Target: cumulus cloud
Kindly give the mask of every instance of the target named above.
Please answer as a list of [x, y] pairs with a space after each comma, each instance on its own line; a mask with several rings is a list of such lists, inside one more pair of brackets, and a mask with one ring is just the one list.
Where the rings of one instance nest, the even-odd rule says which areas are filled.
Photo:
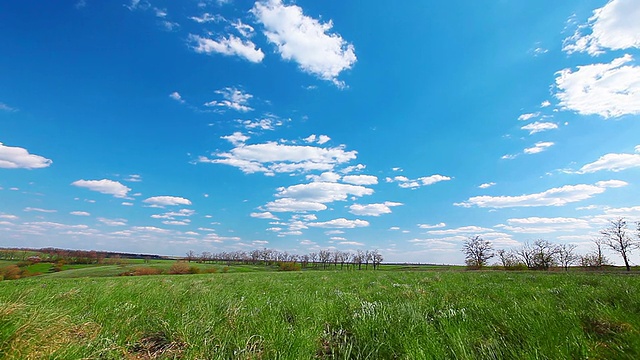
[[383, 214], [387, 214], [392, 212], [391, 207], [400, 206], [404, 205], [402, 203], [392, 202], [384, 202], [386, 203], [368, 204], [366, 205], [354, 204], [350, 206], [350, 211], [352, 214], [366, 216], [379, 216]]
[[119, 182], [111, 180], [105, 179], [100, 180], [79, 180], [72, 183], [71, 185], [84, 188], [104, 194], [112, 195], [118, 198], [122, 198], [126, 197], [128, 193], [131, 189], [124, 185]]
[[399, 187], [404, 188], [410, 188], [414, 189], [423, 186], [427, 186], [443, 181], [448, 181], [452, 179], [450, 177], [437, 174], [426, 177], [421, 177], [417, 179], [410, 179], [404, 176], [397, 176], [393, 178], [386, 178], [386, 182], [390, 183], [394, 182], [398, 183]]
[[[637, 0], [611, 0], [603, 7], [595, 10], [586, 25], [579, 26], [573, 35], [565, 40], [563, 45], [563, 50], [570, 54], [576, 52], [586, 52], [593, 56], [599, 55], [603, 53], [608, 49], [613, 50], [620, 50], [632, 48], [640, 48], [640, 5]], [[590, 33], [584, 34], [589, 31]]]
[[195, 52], [207, 54], [216, 53], [228, 56], [238, 56], [254, 63], [260, 63], [264, 58], [264, 54], [261, 49], [257, 48], [255, 44], [251, 40], [243, 39], [230, 34], [226, 37], [221, 37], [216, 40], [211, 39], [192, 34], [190, 34], [188, 40], [195, 44], [192, 47]]
[[333, 172], [325, 172], [320, 175], [311, 174], [306, 176], [307, 179], [310, 180], [318, 182], [335, 182], [339, 181], [342, 177], [342, 176]]
[[308, 201], [302, 201], [294, 199], [288, 198], [283, 198], [267, 203], [265, 206], [266, 209], [273, 212], [296, 212], [319, 211], [327, 210], [327, 206], [323, 204], [318, 202]]
[[170, 98], [181, 103], [185, 103], [185, 101], [180, 94], [176, 91], [169, 95]]
[[368, 175], [347, 175], [342, 178], [342, 181], [346, 183], [357, 185], [373, 185], [378, 184], [378, 179], [376, 176]]
[[150, 205], [155, 206], [162, 207], [166, 206], [185, 205], [191, 205], [192, 203], [191, 201], [185, 198], [172, 196], [154, 196], [156, 197], [151, 197], [144, 200], [143, 202]]
[[313, 182], [306, 184], [300, 184], [294, 185], [284, 188], [279, 188], [276, 196], [282, 198], [288, 198], [302, 201], [306, 201], [318, 203], [330, 203], [336, 201], [344, 201], [350, 196], [360, 197], [373, 194], [373, 190], [363, 186], [337, 183], [319, 182]]
[[520, 128], [523, 130], [529, 131], [529, 134], [532, 135], [540, 132], [557, 129], [558, 125], [554, 123], [548, 122], [536, 122], [538, 121], [531, 123], [526, 125]]
[[350, 220], [343, 218], [331, 220], [330, 221], [322, 222], [308, 223], [307, 225], [311, 227], [324, 228], [349, 228], [366, 227], [370, 225], [368, 221], [358, 219], [354, 220]]
[[544, 151], [554, 145], [554, 143], [552, 142], [537, 142], [533, 147], [524, 149], [524, 153], [527, 154], [536, 154]]
[[253, 96], [238, 89], [233, 87], [227, 87], [214, 92], [222, 96], [224, 100], [219, 101], [215, 100], [206, 103], [203, 105], [210, 107], [219, 107], [226, 108], [241, 112], [248, 112], [254, 109], [248, 106], [248, 102]]
[[475, 206], [483, 208], [533, 207], [542, 206], [563, 206], [567, 204], [588, 199], [594, 196], [605, 192], [607, 188], [623, 187], [627, 185], [627, 182], [616, 180], [598, 182], [593, 185], [586, 184], [570, 185], [566, 185], [558, 188], [554, 188], [538, 193], [515, 196], [478, 196], [469, 198], [467, 201], [460, 203], [455, 203], [456, 206], [469, 207]]
[[97, 220], [102, 223], [108, 226], [126, 226], [127, 224], [127, 220], [125, 219], [114, 219], [102, 218], [98, 218]]
[[230, 142], [234, 145], [237, 146], [244, 144], [250, 137], [245, 135], [240, 132], [235, 132], [231, 135], [226, 136], [222, 136], [221, 138]]
[[617, 172], [637, 167], [640, 167], [640, 155], [637, 151], [638, 147], [636, 147], [636, 154], [615, 153], [611, 153], [603, 155], [597, 160], [591, 163], [583, 165], [578, 172], [582, 174], [587, 173], [593, 173], [599, 171], [608, 171]]
[[197, 162], [224, 164], [237, 167], [246, 174], [261, 172], [271, 176], [277, 173], [284, 173], [318, 171], [332, 171], [335, 166], [352, 160], [356, 158], [357, 151], [345, 151], [343, 147], [325, 148], [310, 146], [289, 145], [272, 142], [239, 146], [230, 151], [216, 154], [217, 158], [211, 159], [201, 156]]
[[557, 72], [555, 81], [557, 90], [556, 97], [559, 101], [559, 105], [566, 110], [571, 110], [583, 115], [599, 115], [604, 118], [618, 117], [630, 114], [640, 114], [640, 82], [636, 79], [640, 78], [640, 66], [628, 65], [633, 61], [633, 57], [627, 54], [608, 63], [602, 63], [580, 66], [575, 71], [568, 68]]
[[490, 182], [488, 183], [484, 183], [478, 186], [478, 188], [485, 189], [496, 185], [496, 183], [494, 182]]
[[270, 212], [264, 212], [258, 213], [255, 212], [250, 214], [250, 216], [254, 218], [265, 219], [279, 220], [277, 217]]
[[16, 169], [20, 168], [27, 169], [45, 168], [52, 164], [52, 160], [43, 157], [38, 155], [30, 154], [26, 149], [18, 147], [9, 147], [0, 142], [0, 168]]
[[296, 5], [284, 5], [281, 0], [257, 1], [251, 11], [259, 23], [264, 26], [264, 33], [270, 43], [274, 44], [283, 59], [295, 61], [301, 69], [322, 79], [331, 81], [338, 85], [342, 84], [337, 78], [341, 72], [351, 68], [357, 60], [353, 44], [348, 44], [338, 33], [329, 33], [333, 26], [332, 20], [324, 24], [311, 17], [304, 15], [302, 8]]

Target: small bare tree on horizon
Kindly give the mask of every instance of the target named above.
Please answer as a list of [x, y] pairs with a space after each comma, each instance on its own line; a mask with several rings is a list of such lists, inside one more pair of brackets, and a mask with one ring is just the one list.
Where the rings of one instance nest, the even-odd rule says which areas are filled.
[[476, 268], [481, 268], [487, 265], [489, 259], [493, 258], [495, 255], [491, 242], [483, 239], [478, 235], [470, 236], [464, 243], [462, 252], [465, 254], [465, 261], [468, 266]]
[[[614, 220], [611, 220], [608, 227], [600, 231], [600, 233], [605, 244], [614, 251], [618, 253], [622, 256], [627, 271], [631, 271], [629, 260], [629, 256], [633, 250], [640, 248], [640, 241], [633, 238], [628, 229], [627, 222], [624, 218], [618, 218]], [[638, 231], [640, 234], [640, 223]]]

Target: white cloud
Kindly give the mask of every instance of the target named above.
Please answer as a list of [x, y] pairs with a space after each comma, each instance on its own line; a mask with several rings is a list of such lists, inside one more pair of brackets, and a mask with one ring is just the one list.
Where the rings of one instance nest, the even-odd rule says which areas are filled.
[[127, 187], [119, 182], [106, 179], [100, 180], [79, 180], [72, 183], [74, 186], [86, 188], [90, 190], [105, 194], [112, 195], [118, 198], [124, 198], [131, 189]]
[[0, 214], [0, 219], [6, 219], [13, 220], [17, 220], [19, 217], [15, 215], [9, 214]]
[[342, 241], [338, 243], [339, 245], [356, 246], [364, 246], [365, 244], [360, 242], [350, 241]]
[[478, 188], [485, 189], [496, 185], [496, 183], [494, 182], [490, 182], [488, 183], [484, 183], [478, 186]]
[[604, 155], [594, 162], [582, 166], [578, 172], [582, 174], [587, 173], [592, 173], [603, 170], [617, 172], [636, 167], [640, 167], [640, 154], [609, 153]]
[[43, 157], [38, 155], [30, 154], [26, 149], [18, 147], [9, 147], [0, 142], [0, 168], [16, 169], [20, 168], [27, 169], [45, 168], [52, 164], [52, 160]]
[[107, 226], [126, 226], [127, 224], [127, 220], [125, 219], [115, 219], [101, 218], [96, 219]]
[[309, 180], [310, 180], [318, 182], [336, 182], [341, 179], [342, 176], [333, 172], [325, 172], [320, 175], [316, 175], [312, 174], [305, 177]]
[[432, 230], [427, 232], [428, 234], [440, 236], [441, 235], [458, 235], [471, 234], [488, 233], [493, 231], [492, 229], [475, 226], [464, 226], [459, 228], [443, 230]]
[[35, 212], [50, 213], [54, 213], [58, 211], [56, 210], [45, 209], [39, 208], [27, 207], [22, 211], [29, 212]]
[[373, 194], [373, 190], [362, 186], [337, 183], [321, 182], [314, 182], [306, 184], [299, 184], [290, 186], [286, 188], [279, 188], [276, 196], [282, 198], [289, 198], [301, 201], [306, 201], [318, 203], [328, 203], [336, 201], [342, 201], [347, 200], [348, 196], [360, 197]]
[[223, 96], [224, 100], [220, 101], [216, 101], [216, 100], [205, 103], [205, 106], [212, 107], [222, 107], [230, 109], [241, 112], [248, 112], [254, 109], [248, 106], [248, 101], [254, 96], [250, 94], [245, 93], [238, 89], [233, 87], [227, 87], [214, 92]]
[[558, 217], [554, 218], [528, 217], [530, 218], [514, 218], [506, 220], [509, 225], [499, 225], [499, 227], [512, 232], [519, 233], [528, 233], [532, 234], [551, 233], [561, 231], [572, 231], [590, 229], [589, 221], [583, 219]]
[[274, 142], [246, 145], [234, 148], [229, 152], [215, 154], [220, 158], [210, 159], [201, 156], [198, 162], [224, 164], [237, 167], [246, 174], [261, 172], [271, 176], [277, 173], [306, 172], [315, 170], [320, 171], [328, 171], [333, 170], [335, 166], [352, 160], [356, 158], [357, 151], [345, 151], [343, 147], [325, 148], [310, 146], [303, 146], [279, 144]]
[[534, 146], [534, 147], [524, 149], [524, 153], [527, 154], [536, 154], [544, 151], [554, 145], [554, 143], [552, 142], [537, 142]]
[[132, 206], [135, 204], [128, 202], [122, 202], [121, 205], [126, 206]]
[[543, 108], [551, 106], [551, 102], [547, 100], [544, 101], [539, 105]]
[[[579, 26], [574, 35], [564, 40], [563, 50], [570, 54], [576, 52], [586, 52], [593, 56], [604, 53], [605, 49], [616, 50], [620, 50], [632, 48], [640, 48], [640, 5], [637, 0], [611, 0], [604, 7], [597, 9], [593, 12], [593, 16], [589, 18], [587, 25]], [[582, 34], [587, 29], [591, 29], [591, 34]]]
[[357, 185], [373, 185], [378, 184], [378, 179], [376, 176], [368, 175], [348, 175], [343, 177], [342, 181], [346, 183]]
[[18, 110], [4, 103], [0, 102], [0, 111], [14, 112]]
[[255, 31], [253, 27], [247, 24], [245, 24], [240, 20], [239, 19], [235, 22], [231, 24], [243, 37], [248, 38], [253, 36]]
[[434, 225], [426, 224], [418, 224], [419, 228], [424, 229], [429, 229], [446, 227], [446, 224], [442, 222]]
[[177, 91], [172, 93], [168, 96], [172, 99], [177, 101], [181, 103], [185, 103], [185, 101], [180, 94]]
[[208, 13], [204, 13], [202, 16], [198, 17], [194, 16], [189, 18], [194, 21], [195, 21], [200, 24], [210, 22], [220, 22], [226, 20], [221, 15], [215, 14], [217, 15], [212, 15]]
[[520, 128], [523, 130], [529, 131], [529, 134], [532, 135], [540, 132], [557, 129], [558, 128], [557, 124], [549, 122], [536, 122], [538, 121], [531, 123], [526, 125]]
[[331, 140], [331, 138], [329, 136], [325, 135], [320, 135], [318, 138], [317, 143], [322, 145], [323, 144], [324, 144]]
[[242, 134], [241, 132], [235, 132], [231, 135], [221, 137], [221, 139], [227, 140], [235, 146], [239, 146], [245, 143], [251, 137]]
[[537, 113], [526, 113], [519, 116], [518, 119], [520, 121], [525, 121], [529, 120], [533, 118], [539, 117], [542, 114], [539, 112], [535, 112]]
[[333, 26], [333, 22], [322, 23], [317, 20], [303, 14], [302, 8], [295, 5], [284, 5], [281, 0], [266, 0], [264, 1], [257, 1], [251, 11], [265, 28], [264, 33], [268, 41], [276, 45], [280, 54], [283, 59], [296, 61], [302, 70], [335, 83], [341, 85], [337, 78], [342, 71], [350, 69], [357, 60], [353, 45], [346, 42], [339, 34], [329, 32]]
[[502, 156], [501, 159], [506, 160], [510, 160], [514, 159], [519, 155], [517, 154], [506, 154]]
[[434, 184], [438, 182], [451, 180], [450, 177], [437, 174], [426, 177], [421, 177], [417, 179], [413, 180], [408, 178], [404, 176], [397, 176], [393, 178], [386, 178], [385, 181], [389, 183], [394, 182], [398, 182], [401, 188], [418, 188], [422, 186], [426, 186]]
[[324, 222], [308, 223], [307, 225], [311, 227], [324, 228], [350, 228], [365, 227], [369, 226], [369, 222], [362, 220], [358, 219], [354, 220], [349, 220], [344, 218], [336, 219]]
[[285, 123], [280, 119], [273, 115], [266, 115], [266, 118], [260, 119], [254, 121], [250, 120], [236, 120], [244, 127], [249, 130], [259, 129], [262, 130], [274, 130], [276, 126], [281, 126]]
[[383, 214], [387, 214], [392, 212], [391, 207], [399, 206], [403, 205], [402, 203], [392, 202], [384, 202], [386, 203], [368, 204], [366, 205], [354, 204], [350, 206], [350, 213], [357, 215], [370, 216], [379, 216]]
[[265, 212], [257, 213], [254, 212], [249, 215], [254, 218], [264, 219], [268, 219], [279, 220], [276, 216], [269, 212]]
[[198, 53], [206, 53], [204, 54], [218, 53], [229, 56], [238, 56], [254, 63], [260, 63], [264, 58], [264, 54], [261, 49], [257, 48], [255, 44], [251, 40], [242, 39], [230, 34], [228, 37], [221, 37], [216, 40], [211, 39], [192, 34], [189, 35], [189, 41], [196, 43], [192, 48]]
[[295, 212], [318, 211], [322, 211], [327, 209], [327, 206], [323, 204], [318, 202], [306, 201], [300, 201], [295, 199], [287, 198], [283, 198], [267, 203], [265, 206], [266, 209], [273, 212]]
[[81, 211], [74, 211], [70, 212], [71, 215], [80, 216], [90, 216], [91, 214], [87, 212]]
[[126, 179], [123, 180], [130, 182], [142, 182], [142, 178], [141, 175], [135, 174], [131, 174], [133, 175], [129, 175]]
[[185, 198], [172, 196], [158, 196], [154, 197], [150, 197], [142, 202], [160, 207], [168, 206], [183, 205], [192, 205], [191, 201]]
[[180, 210], [176, 212], [176, 211], [169, 212], [162, 214], [157, 214], [151, 215], [151, 218], [160, 219], [176, 220], [174, 219], [177, 217], [189, 217], [195, 214], [195, 211], [190, 209], [180, 209]]
[[601, 63], [582, 66], [578, 66], [576, 71], [567, 68], [556, 73], [556, 86], [558, 91], [555, 95], [561, 107], [566, 110], [572, 110], [583, 115], [599, 115], [605, 118], [618, 117], [629, 114], [640, 114], [640, 82], [636, 79], [640, 78], [640, 67], [627, 64], [633, 61], [633, 57], [627, 54], [622, 57], [615, 59], [610, 63]]
[[542, 206], [563, 206], [567, 204], [584, 200], [591, 198], [595, 195], [605, 192], [607, 188], [626, 186], [626, 182], [615, 180], [598, 182], [594, 185], [583, 184], [573, 185], [567, 185], [557, 188], [553, 188], [540, 193], [529, 194], [517, 196], [478, 196], [469, 198], [467, 201], [460, 203], [455, 203], [456, 206], [469, 207], [475, 206], [485, 208], [531, 207]]

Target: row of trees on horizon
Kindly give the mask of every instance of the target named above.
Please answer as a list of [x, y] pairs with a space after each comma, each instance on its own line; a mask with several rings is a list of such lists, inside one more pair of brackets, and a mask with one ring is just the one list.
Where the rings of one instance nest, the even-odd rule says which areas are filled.
[[530, 243], [525, 243], [522, 247], [509, 250], [500, 249], [494, 250], [492, 243], [478, 235], [472, 236], [465, 241], [462, 251], [465, 255], [465, 263], [472, 268], [481, 268], [487, 266], [492, 258], [498, 258], [497, 265], [506, 269], [525, 268], [536, 270], [547, 270], [552, 267], [558, 266], [568, 270], [570, 266], [579, 265], [583, 267], [599, 268], [610, 264], [609, 259], [603, 254], [603, 248], [607, 248], [621, 256], [627, 271], [631, 270], [629, 257], [634, 250], [640, 249], [640, 222], [635, 223], [637, 227], [634, 232], [629, 227], [626, 218], [619, 218], [611, 221], [608, 226], [600, 231], [600, 237], [593, 239], [594, 249], [590, 252], [581, 256], [575, 252], [577, 246], [573, 244], [555, 244], [546, 240], [540, 239]]

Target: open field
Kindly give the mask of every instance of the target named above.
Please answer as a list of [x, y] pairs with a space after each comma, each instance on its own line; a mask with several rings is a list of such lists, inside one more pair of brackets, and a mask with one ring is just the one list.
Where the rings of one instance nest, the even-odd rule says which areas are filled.
[[640, 277], [632, 275], [587, 273], [432, 271], [390, 271], [335, 271], [224, 273], [194, 275], [60, 279], [44, 276], [0, 282], [0, 358], [13, 359], [57, 358], [62, 359], [310, 359], [314, 358], [357, 359], [634, 359], [640, 358]]

